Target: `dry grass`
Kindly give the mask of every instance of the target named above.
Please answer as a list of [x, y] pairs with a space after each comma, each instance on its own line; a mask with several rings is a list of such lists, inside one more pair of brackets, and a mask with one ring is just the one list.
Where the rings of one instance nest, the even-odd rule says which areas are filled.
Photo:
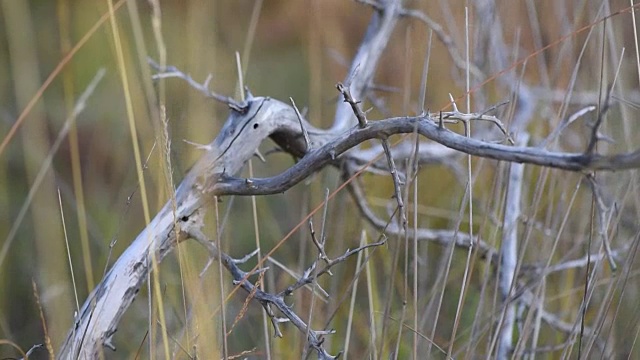
[[[285, 100], [291, 96], [312, 123], [319, 127], [330, 126], [338, 94], [334, 85], [343, 79], [372, 11], [367, 5], [335, 0], [325, 1], [103, 2], [60, 0], [56, 2], [0, 2], [0, 160], [0, 358], [21, 356], [12, 343], [25, 350], [45, 341], [57, 350], [72, 325], [75, 308], [74, 286], [81, 303], [109, 265], [171, 196], [177, 183], [201, 152], [183, 140], [203, 144], [212, 141], [228, 112], [176, 79], [152, 83], [146, 57], [179, 67], [201, 82], [212, 73], [211, 88], [228, 95], [239, 94], [236, 55], [238, 51], [245, 84], [256, 94]], [[386, 106], [369, 112], [368, 119], [420, 112], [425, 91], [425, 108], [435, 111], [448, 107], [450, 92], [460, 108], [478, 112], [508, 98], [511, 102], [496, 112], [509, 129], [529, 132], [531, 145], [539, 144], [560, 125], [567, 127], [546, 147], [576, 153], [588, 148], [593, 124], [605, 109], [600, 131], [615, 141], [597, 143], [597, 152], [636, 150], [640, 137], [636, 121], [640, 102], [637, 42], [628, 2], [529, 1], [470, 7], [466, 22], [464, 1], [434, 1], [409, 5], [437, 20], [451, 37], [458, 52], [470, 62], [465, 69], [455, 67], [447, 47], [417, 19], [402, 18], [381, 63], [374, 82], [396, 90], [373, 92]], [[595, 187], [581, 174], [524, 166], [520, 215], [517, 219], [517, 281], [511, 292], [524, 305], [516, 307], [515, 357], [570, 358], [635, 358], [640, 356], [635, 343], [640, 330], [636, 252], [639, 236], [640, 199], [638, 171], [592, 174]], [[482, 358], [497, 351], [498, 327], [506, 318], [497, 278], [500, 270], [476, 252], [414, 240], [405, 235], [390, 238], [387, 246], [360, 253], [311, 286], [297, 291], [287, 302], [317, 329], [335, 329], [337, 333], [326, 338], [325, 347], [333, 354], [348, 348], [345, 358]], [[203, 270], [209, 258], [198, 244], [186, 242], [160, 264], [121, 322], [113, 341], [118, 351], [105, 350], [105, 358], [219, 358], [240, 355], [259, 358], [298, 359], [305, 353], [305, 336], [286, 324], [281, 325], [284, 337], [277, 340], [259, 305], [244, 306], [247, 294], [234, 290], [227, 274], [216, 265]], [[259, 246], [263, 256], [325, 200], [325, 188], [331, 191], [324, 217], [322, 209], [313, 216], [317, 231], [326, 234], [326, 251], [331, 258], [381, 235], [362, 218], [347, 192], [332, 193], [343, 183], [338, 173], [328, 168], [283, 195], [252, 198], [224, 198], [208, 216], [208, 234], [229, 254], [240, 257]], [[404, 188], [404, 205], [409, 228], [453, 229], [479, 236], [498, 249], [503, 240], [509, 164], [460, 157], [456, 163], [461, 173], [441, 165], [421, 165], [419, 174]], [[301, 273], [318, 255], [305, 222], [272, 256], [294, 273]], [[391, 177], [364, 175], [362, 182], [375, 213], [386, 221], [397, 205]], [[97, 71], [104, 66], [108, 73], [74, 121], [59, 149], [54, 145], [78, 98]], [[265, 164], [255, 160], [246, 170], [262, 177], [274, 174], [292, 164], [289, 158], [275, 153]], [[267, 290], [278, 291], [296, 281], [284, 270], [270, 264], [262, 282]], [[525, 94], [538, 100], [523, 128], [517, 120]], [[615, 272], [603, 255], [603, 237], [609, 242], [617, 264]], [[37, 188], [32, 188], [48, 156], [53, 157]], [[593, 104], [597, 108], [564, 125], [573, 114]], [[75, 278], [73, 283], [64, 239], [68, 240]], [[482, 80], [472, 76], [471, 63], [486, 74]], [[32, 199], [23, 218], [19, 213], [32, 191]], [[32, 358], [47, 358], [46, 350], [34, 350]], [[471, 124], [471, 135], [484, 129], [481, 123]], [[412, 158], [396, 166], [412, 170]], [[331, 294], [329, 300], [319, 296], [320, 288]], [[611, 104], [604, 102], [611, 86]], [[19, 118], [17, 132], [9, 131]], [[60, 213], [64, 211], [66, 238]]]

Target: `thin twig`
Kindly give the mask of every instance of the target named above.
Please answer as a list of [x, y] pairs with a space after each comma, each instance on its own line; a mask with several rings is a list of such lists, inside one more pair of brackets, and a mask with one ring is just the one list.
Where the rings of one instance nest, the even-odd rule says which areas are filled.
[[[470, 239], [467, 234], [458, 232], [451, 230], [436, 230], [425, 228], [417, 228], [416, 230], [408, 229], [408, 237], [414, 237], [419, 241], [431, 241], [446, 247], [453, 245], [457, 247], [465, 249], [470, 247], [472, 243], [476, 246], [481, 257], [488, 259], [493, 263], [497, 263], [498, 257], [498, 253], [496, 249], [489, 245], [483, 240], [477, 237]], [[349, 183], [349, 189], [355, 202], [359, 209], [361, 214], [376, 228], [383, 230], [386, 234], [393, 235], [398, 235], [402, 230], [397, 227], [393, 222], [385, 222], [377, 216], [367, 203], [364, 192], [356, 182]]]
[[[276, 336], [282, 337], [282, 333], [279, 329], [278, 324], [285, 322], [290, 322], [296, 326], [299, 330], [307, 335], [308, 345], [317, 352], [320, 359], [336, 359], [340, 355], [333, 356], [326, 352], [322, 346], [323, 341], [322, 336], [334, 333], [334, 330], [322, 331], [311, 330], [309, 326], [285, 303], [282, 293], [277, 295], [272, 294], [262, 291], [248, 280], [249, 274], [241, 270], [237, 265], [238, 260], [232, 258], [221, 250], [200, 231], [201, 219], [191, 219], [185, 225], [183, 229], [189, 236], [194, 239], [206, 248], [209, 252], [211, 256], [219, 260], [223, 266], [227, 269], [234, 279], [234, 284], [238, 285], [250, 294], [253, 294], [253, 299], [259, 302], [265, 309], [272, 322]], [[284, 319], [276, 316], [269, 306], [273, 306], [284, 315]], [[319, 276], [326, 273], [326, 268], [317, 274]], [[345, 260], [350, 254], [345, 256], [340, 262]]]
[[596, 106], [590, 105], [580, 109], [561, 121], [561, 123], [554, 129], [552, 133], [547, 136], [537, 147], [544, 148], [558, 137], [564, 129], [574, 122], [588, 113], [596, 110]]
[[358, 121], [361, 128], [365, 128], [367, 125], [367, 121], [366, 116], [360, 108], [359, 105], [359, 101], [354, 100], [348, 87], [345, 87], [341, 82], [336, 85], [337, 90], [342, 94], [344, 98], [344, 102], [348, 103], [351, 107]]
[[455, 110], [451, 112], [439, 112], [440, 119], [439, 123], [442, 124], [443, 120], [447, 123], [456, 123], [459, 121], [467, 123], [471, 121], [485, 121], [493, 123], [505, 136], [508, 142], [513, 146], [514, 142], [510, 136], [505, 126], [500, 119], [494, 116], [486, 115], [486, 113], [491, 111], [497, 107], [505, 104], [509, 102], [501, 102], [480, 113], [462, 113], [458, 111], [455, 102], [451, 101]]
[[312, 241], [316, 247], [318, 249], [320, 258], [326, 262], [324, 263], [329, 263], [329, 259], [325, 251], [324, 247], [324, 243], [322, 243], [317, 240], [312, 218], [311, 219], [310, 217], [309, 222], [310, 233]]
[[[296, 279], [299, 279], [305, 276], [304, 274], [302, 275], [298, 274], [282, 263], [271, 256], [266, 259], [275, 265], [280, 268], [292, 277]], [[321, 298], [324, 302], [331, 297], [328, 292], [320, 286], [318, 286], [317, 289], [321, 296]], [[309, 291], [313, 290], [308, 284], [306, 287]]]
[[312, 150], [311, 145], [311, 141], [309, 137], [309, 135], [303, 123], [303, 118], [292, 97], [289, 97], [290, 101], [294, 109], [300, 124], [300, 127], [304, 137], [306, 146], [307, 148], [307, 152], [311, 151]]
[[604, 103], [600, 109], [598, 113], [598, 117], [594, 124], [591, 125], [592, 128], [591, 135], [587, 148], [585, 151], [586, 154], [590, 154], [594, 152], [597, 144], [600, 140], [606, 140], [607, 138], [601, 134], [599, 130], [602, 123], [610, 107], [611, 102], [610, 102], [612, 87], [610, 86], [607, 90], [607, 94]]
[[[482, 78], [483, 76], [482, 71], [474, 65], [472, 63], [469, 67], [464, 58], [459, 52], [452, 37], [447, 34], [442, 26], [424, 13], [418, 10], [402, 8], [399, 12], [400, 15], [406, 17], [414, 18], [422, 22], [433, 31], [440, 40], [447, 50], [453, 61], [455, 66], [462, 70], [469, 68], [472, 74], [477, 78]], [[359, 2], [370, 6], [377, 10], [381, 10], [384, 9], [384, 2], [372, 0], [356, 0]]]
[[[521, 210], [524, 169], [524, 165], [520, 164], [512, 164], [509, 173], [505, 202], [503, 236], [500, 251], [499, 286], [501, 298], [504, 305], [504, 309], [501, 313], [499, 324], [496, 330], [497, 335], [491, 343], [497, 342], [497, 359], [508, 359], [513, 349], [513, 330], [515, 325], [516, 315], [516, 302], [506, 303], [515, 288], [515, 281], [518, 269], [517, 261], [518, 257], [518, 221]], [[525, 145], [529, 137], [526, 132], [518, 139], [519, 145]]]
[[345, 253], [338, 257], [329, 261], [326, 266], [314, 273], [316, 263], [306, 270], [303, 275], [298, 281], [279, 293], [280, 296], [290, 296], [293, 292], [301, 287], [314, 281], [319, 277], [330, 272], [331, 268], [336, 265], [347, 260], [350, 257], [365, 249], [376, 247], [386, 244], [386, 238], [384, 238], [378, 242], [366, 244], [355, 249], [346, 251]]
[[209, 74], [203, 83], [199, 83], [193, 79], [190, 75], [184, 73], [174, 66], [168, 66], [162, 67], [152, 59], [148, 58], [147, 60], [149, 64], [154, 70], [159, 72], [151, 77], [155, 80], [170, 78], [179, 78], [185, 81], [193, 88], [197, 90], [207, 97], [227, 105], [231, 108], [237, 111], [241, 111], [244, 107], [241, 103], [239, 103], [230, 97], [219, 94], [210, 90], [209, 87], [212, 78]]
[[598, 232], [602, 242], [611, 270], [615, 272], [617, 268], [607, 231], [608, 226], [607, 215], [608, 211], [607, 207], [604, 203], [600, 190], [595, 178], [592, 174], [587, 174], [586, 176], [594, 197], [598, 216]]
[[391, 175], [393, 179], [394, 185], [395, 196], [398, 206], [402, 226], [406, 233], [407, 221], [406, 215], [403, 198], [402, 197], [401, 184], [398, 173], [395, 163], [391, 154], [389, 143], [387, 139], [383, 138], [381, 141], [386, 155]]

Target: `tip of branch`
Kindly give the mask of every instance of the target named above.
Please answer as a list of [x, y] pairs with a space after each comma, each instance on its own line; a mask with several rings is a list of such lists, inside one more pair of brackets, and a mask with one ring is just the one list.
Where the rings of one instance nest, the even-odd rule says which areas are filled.
[[211, 145], [205, 145], [189, 141], [190, 140], [183, 139], [183, 143], [184, 142], [195, 147], [200, 150], [210, 151], [212, 149]]

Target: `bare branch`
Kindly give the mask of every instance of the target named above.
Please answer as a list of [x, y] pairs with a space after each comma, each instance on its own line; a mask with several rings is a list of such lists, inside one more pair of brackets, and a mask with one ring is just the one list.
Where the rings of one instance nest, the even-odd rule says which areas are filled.
[[381, 139], [382, 144], [388, 163], [389, 168], [391, 173], [394, 185], [394, 196], [397, 202], [402, 226], [406, 233], [407, 220], [401, 188], [401, 183], [395, 163], [391, 154], [389, 142], [386, 138]]
[[[390, 150], [390, 145], [386, 136], [382, 136], [381, 139], [381, 143], [388, 162], [388, 168], [392, 176], [394, 184], [395, 197], [397, 201], [403, 228], [406, 228], [407, 224], [407, 220], [403, 202], [400, 181], [396, 166]], [[358, 121], [361, 129], [367, 127], [367, 120], [365, 115], [360, 108], [357, 101], [352, 97], [349, 89], [344, 87], [340, 82], [337, 86], [338, 91], [343, 95], [345, 102], [349, 103]]]
[[[419, 241], [431, 241], [444, 246], [449, 246], [452, 242], [458, 247], [468, 249], [472, 244], [477, 247], [481, 256], [487, 258], [492, 262], [496, 262], [498, 258], [498, 253], [495, 249], [479, 238], [470, 239], [468, 234], [455, 231], [445, 230], [436, 230], [421, 228], [414, 230], [410, 229], [406, 232], [408, 237], [413, 237]], [[399, 235], [401, 230], [393, 222], [388, 223], [376, 216], [367, 203], [363, 192], [359, 185], [355, 182], [350, 182], [349, 189], [353, 198], [361, 213], [374, 227], [390, 235]], [[351, 176], [348, 172], [346, 176]]]
[[585, 149], [585, 153], [590, 154], [595, 150], [597, 143], [601, 140], [606, 139], [599, 131], [601, 125], [610, 107], [611, 102], [610, 102], [612, 87], [608, 87], [607, 94], [603, 104], [598, 113], [598, 116], [594, 124], [592, 124], [592, 132], [591, 137], [586, 150]]
[[[311, 237], [312, 241], [318, 250], [320, 259], [321, 259], [327, 263], [329, 262], [329, 259], [325, 251], [324, 245], [324, 241], [322, 243], [318, 241], [315, 234], [315, 230], [313, 226], [313, 221], [310, 217], [309, 221], [309, 225]], [[327, 204], [327, 203], [326, 199], [325, 202], [325, 208]]]
[[542, 148], [546, 147], [549, 143], [555, 140], [565, 128], [581, 117], [592, 111], [596, 110], [596, 107], [592, 105], [581, 108], [577, 111], [568, 117], [562, 120], [562, 122], [554, 129], [552, 133], [545, 138], [538, 146]]
[[410, 9], [401, 9], [400, 14], [403, 16], [411, 17], [417, 19], [422, 22], [435, 33], [437, 38], [440, 40], [447, 50], [455, 66], [460, 69], [465, 71], [469, 67], [470, 72], [477, 78], [480, 79], [485, 78], [482, 72], [478, 67], [473, 64], [468, 64], [464, 57], [459, 52], [454, 42], [452, 37], [447, 34], [442, 26], [424, 13], [418, 10]]
[[184, 80], [192, 87], [200, 92], [205, 96], [227, 105], [237, 110], [242, 108], [242, 105], [231, 98], [214, 92], [209, 89], [209, 85], [212, 79], [211, 75], [208, 76], [203, 83], [199, 83], [193, 79], [190, 75], [184, 73], [175, 67], [171, 66], [162, 67], [152, 59], [148, 58], [147, 60], [150, 66], [159, 72], [151, 77], [155, 80], [170, 78], [179, 78]]
[[[445, 122], [455, 122], [460, 121], [465, 122], [474, 121], [485, 121], [490, 122], [496, 125], [500, 131], [504, 134], [509, 143], [513, 145], [514, 143], [513, 139], [509, 135], [505, 126], [500, 119], [494, 116], [486, 115], [487, 112], [492, 110], [487, 110], [481, 113], [473, 113], [467, 114], [459, 112], [455, 106], [453, 112], [442, 112], [437, 115], [442, 117]], [[432, 113], [431, 116], [435, 116]], [[499, 104], [495, 106], [499, 106]]]
[[309, 268], [305, 271], [303, 275], [296, 283], [291, 285], [281, 292], [279, 295], [284, 296], [290, 296], [294, 291], [303, 286], [311, 283], [321, 276], [330, 272], [331, 268], [336, 265], [347, 260], [350, 257], [368, 248], [380, 246], [386, 244], [386, 238], [384, 238], [380, 241], [373, 243], [366, 244], [352, 250], [348, 250], [342, 255], [335, 259], [328, 260], [326, 266], [320, 270], [314, 273], [316, 266], [316, 262]]
[[[520, 164], [511, 164], [508, 181], [504, 215], [504, 228], [500, 254], [501, 264], [498, 279], [501, 298], [505, 303], [505, 308], [502, 313], [497, 331], [498, 333], [494, 341], [497, 341], [497, 359], [507, 359], [513, 350], [513, 330], [515, 325], [516, 315], [516, 303], [506, 303], [515, 287], [515, 280], [518, 268], [517, 264], [518, 256], [518, 220], [521, 210], [521, 204], [524, 169], [524, 165]], [[518, 139], [519, 144], [526, 144], [529, 137], [526, 133]]]
[[[557, 272], [565, 271], [570, 269], [581, 268], [585, 267], [589, 264], [596, 263], [603, 260], [607, 257], [607, 254], [599, 252], [589, 254], [577, 259], [565, 261], [548, 267], [547, 264], [529, 265], [525, 269], [540, 274], [537, 276], [545, 276]], [[629, 249], [632, 245], [628, 244], [621, 248], [611, 251], [611, 256], [615, 259], [620, 259]]]
[[[438, 126], [433, 118], [426, 116], [424, 117], [403, 117], [369, 122], [366, 128], [350, 130], [331, 139], [331, 133], [318, 130], [308, 132], [314, 144], [324, 144], [303, 157], [300, 161], [284, 172], [271, 178], [245, 180], [226, 176], [217, 178], [218, 182], [212, 185], [211, 192], [221, 195], [263, 195], [283, 192], [328, 164], [333, 164], [338, 156], [366, 140], [397, 134], [411, 134], [416, 128], [418, 133], [449, 148], [473, 155], [498, 160], [532, 164], [572, 171], [586, 172], [597, 170], [613, 171], [640, 167], [640, 150], [616, 155], [553, 152], [533, 147], [517, 147], [491, 143], [467, 137]], [[276, 133], [272, 138], [284, 148], [295, 154], [304, 154], [304, 150], [300, 145], [296, 151], [292, 137], [300, 136], [299, 126], [292, 131], [293, 125], [286, 126], [289, 137], [284, 138]], [[264, 99], [274, 106], [278, 101], [271, 99]], [[288, 121], [297, 123], [297, 118], [293, 117]], [[284, 124], [285, 120], [282, 116], [279, 120]]]
[[[382, 3], [380, 3], [372, 17], [364, 37], [356, 54], [352, 60], [351, 65], [345, 81], [345, 85], [350, 91], [354, 98], [358, 99], [362, 99], [366, 98], [368, 88], [371, 84], [380, 58], [386, 47], [397, 22], [401, 9], [401, 0], [389, 0]], [[337, 102], [333, 126], [330, 130], [338, 132], [344, 131], [353, 125], [353, 114], [350, 108], [341, 101]]]
[[343, 85], [341, 82], [336, 85], [337, 90], [342, 94], [344, 98], [344, 102], [348, 103], [351, 107], [352, 110], [356, 117], [361, 128], [365, 128], [367, 125], [367, 120], [365, 115], [360, 108], [359, 104], [360, 102], [355, 100], [352, 96], [348, 88]]
[[290, 101], [294, 109], [300, 124], [301, 130], [303, 134], [306, 145], [306, 151], [311, 151], [311, 142], [307, 131], [303, 123], [303, 117], [297, 107], [292, 97], [289, 97]]
[[[257, 286], [248, 281], [249, 274], [238, 268], [237, 261], [225, 253], [219, 250], [213, 242], [208, 240], [199, 227], [201, 224], [190, 222], [184, 229], [188, 236], [195, 239], [206, 248], [207, 248], [211, 256], [219, 260], [232, 276], [234, 280], [234, 284], [239, 286], [252, 296], [252, 300], [256, 300], [260, 302], [271, 319], [273, 326], [278, 337], [283, 337], [277, 325], [283, 322], [291, 322], [302, 332], [308, 335], [309, 346], [317, 352], [320, 359], [336, 359], [338, 356], [333, 356], [326, 352], [322, 346], [323, 341], [322, 336], [333, 333], [333, 331], [314, 331], [285, 303], [283, 295], [274, 295], [263, 291]], [[285, 316], [286, 320], [279, 318], [274, 314], [269, 305], [273, 306]]]
[[[155, 251], [159, 260], [169, 253], [181, 238], [174, 231], [175, 218], [184, 222], [203, 208], [213, 196], [270, 194], [283, 192], [325, 166], [348, 160], [348, 150], [369, 139], [382, 138], [397, 134], [417, 133], [450, 148], [469, 154], [499, 160], [533, 164], [574, 171], [619, 170], [640, 167], [640, 151], [608, 156], [597, 154], [551, 152], [538, 148], [505, 146], [463, 136], [438, 125], [436, 120], [429, 116], [402, 117], [370, 122], [365, 128], [354, 128], [341, 133], [316, 129], [308, 123], [303, 122], [312, 143], [318, 147], [308, 153], [298, 117], [291, 106], [270, 98], [254, 97], [246, 101], [240, 112], [233, 108], [224, 127], [203, 156], [192, 168], [176, 191], [175, 198], [177, 206], [175, 213], [171, 203], [167, 203], [146, 229], [142, 231], [90, 295], [80, 312], [76, 331], [72, 331], [62, 349], [62, 354], [75, 354], [81, 349], [81, 357], [95, 357], [101, 352], [101, 345], [109, 342], [123, 313], [133, 300], [149, 271], [150, 256]], [[268, 179], [241, 179], [233, 177], [267, 137], [271, 137], [282, 149], [302, 159], [286, 171]], [[431, 232], [424, 237], [447, 243], [453, 238], [460, 244], [469, 241], [460, 234], [453, 236]], [[88, 330], [84, 344], [77, 336]], [[101, 316], [92, 318], [95, 311]], [[337, 158], [344, 153], [343, 159]]]
[[[344, 165], [350, 176], [363, 153], [353, 148], [370, 139], [383, 139], [382, 147], [387, 156], [387, 169], [394, 174], [394, 185], [400, 211], [403, 207], [400, 194], [400, 176], [396, 171], [388, 139], [391, 135], [417, 133], [439, 145], [448, 158], [458, 152], [496, 160], [530, 164], [580, 172], [600, 170], [613, 171], [640, 167], [640, 151], [611, 155], [597, 154], [593, 145], [586, 153], [551, 152], [540, 148], [502, 145], [467, 137], [445, 128], [443, 122], [454, 120], [470, 121], [475, 119], [491, 121], [506, 135], [506, 130], [499, 119], [482, 114], [442, 113], [438, 116], [429, 114], [413, 117], [401, 117], [369, 122], [354, 99], [366, 99], [379, 61], [399, 16], [416, 16], [429, 25], [444, 42], [457, 66], [461, 65], [451, 39], [430, 19], [413, 11], [402, 9], [400, 0], [373, 3], [375, 11], [360, 47], [351, 65], [341, 92], [352, 100], [338, 101], [332, 129], [327, 130], [317, 129], [303, 119], [295, 108], [274, 99], [250, 96], [242, 103], [209, 90], [210, 76], [201, 84], [172, 66], [163, 68], [149, 61], [159, 72], [154, 79], [177, 77], [184, 80], [203, 94], [228, 105], [231, 111], [226, 123], [214, 141], [203, 147], [205, 153], [191, 169], [175, 192], [175, 207], [168, 202], [150, 223], [132, 242], [87, 298], [59, 354], [60, 358], [97, 358], [101, 356], [103, 346], [111, 346], [111, 339], [123, 314], [133, 301], [149, 273], [152, 255], [160, 260], [174, 249], [178, 242], [193, 236], [203, 244], [211, 244], [200, 231], [199, 221], [204, 217], [206, 206], [215, 196], [232, 195], [263, 195], [283, 192], [328, 165]], [[281, 335], [278, 324], [289, 320], [303, 333], [322, 359], [334, 358], [322, 348], [322, 331], [314, 331], [286, 305], [282, 297], [260, 291], [247, 279], [248, 275], [237, 267], [240, 261], [206, 245], [213, 256], [219, 258], [237, 283], [263, 304], [272, 321], [276, 334]], [[235, 178], [245, 164], [256, 152], [261, 143], [270, 136], [282, 149], [300, 160], [280, 175], [264, 179], [247, 179]], [[477, 244], [480, 253], [492, 261], [496, 261], [495, 249], [481, 240], [455, 231], [418, 229], [407, 235], [445, 245], [453, 243], [460, 248]], [[372, 212], [356, 182], [351, 182], [350, 189], [358, 207], [367, 220], [377, 228], [385, 228], [385, 232], [398, 234], [403, 230], [396, 224], [387, 225]], [[297, 282], [312, 281], [335, 265], [365, 247], [361, 247], [327, 263], [324, 269], [309, 271]], [[416, 162], [430, 162], [429, 152], [419, 152]], [[275, 316], [272, 306], [281, 312], [287, 320]], [[354, 113], [361, 126], [354, 128]]]

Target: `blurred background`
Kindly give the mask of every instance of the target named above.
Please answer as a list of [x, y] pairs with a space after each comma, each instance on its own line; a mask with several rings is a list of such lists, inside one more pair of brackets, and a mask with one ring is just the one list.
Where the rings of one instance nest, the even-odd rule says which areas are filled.
[[[148, 1], [113, 2], [119, 37], [113, 36], [107, 1], [39, 1], [1, 0], [0, 5], [0, 329], [0, 337], [26, 350], [48, 338], [56, 352], [72, 325], [74, 313], [108, 268], [144, 227], [143, 201], [154, 215], [169, 198], [151, 113], [158, 110], [157, 97], [164, 106], [168, 120], [172, 174], [176, 186], [203, 151], [189, 143], [211, 143], [227, 117], [228, 110], [175, 78], [152, 83], [146, 58], [160, 59], [159, 44], [166, 46], [166, 61], [202, 83], [210, 74], [212, 91], [239, 98], [235, 52], [242, 58], [245, 83], [254, 94], [287, 101], [291, 96], [316, 128], [330, 127], [338, 98], [335, 84], [343, 80], [374, 10], [370, 6], [352, 1], [332, 0], [281, 1], [277, 0], [159, 1], [160, 16]], [[526, 98], [532, 109], [523, 129], [530, 133], [530, 145], [538, 145], [557, 127], [588, 106], [599, 107], [612, 83], [611, 103], [600, 131], [614, 141], [598, 143], [599, 153], [634, 151], [640, 142], [637, 120], [640, 103], [638, 71], [632, 16], [627, 11], [587, 26], [630, 5], [625, 1], [535, 0], [509, 1], [405, 1], [405, 7], [420, 10], [439, 23], [452, 40], [449, 49], [419, 19], [401, 17], [374, 77], [376, 106], [369, 119], [420, 114], [420, 89], [425, 57], [429, 54], [425, 108], [434, 112], [446, 108], [451, 93], [465, 110], [465, 71], [453, 65], [450, 48], [465, 55], [465, 6], [469, 16], [470, 59], [483, 75], [472, 77], [471, 111], [480, 112], [505, 100], [513, 100], [495, 112], [509, 128], [521, 108], [514, 101]], [[607, 234], [618, 260], [615, 273], [607, 262], [567, 268], [539, 280], [546, 264], [560, 264], [602, 251], [594, 195], [582, 174], [526, 166], [519, 230], [522, 270], [519, 279], [536, 290], [538, 311], [550, 312], [560, 323], [546, 322], [535, 316], [526, 326], [535, 329], [535, 345], [529, 337], [520, 355], [560, 358], [582, 346], [592, 357], [639, 358], [636, 342], [640, 322], [638, 270], [635, 258], [640, 210], [637, 170], [595, 175], [607, 213]], [[420, 241], [416, 275], [397, 249], [405, 249], [401, 239], [391, 238], [388, 244], [372, 253], [366, 279], [360, 278], [353, 313], [348, 310], [356, 258], [334, 268], [334, 276], [319, 281], [332, 297], [315, 303], [312, 325], [337, 330], [324, 344], [333, 355], [345, 348], [346, 333], [350, 330], [348, 357], [410, 358], [417, 349], [433, 358], [446, 358], [431, 342], [464, 358], [486, 357], [502, 309], [496, 288], [496, 269], [474, 253], [457, 325], [456, 314], [468, 251], [456, 248], [448, 265], [449, 248]], [[216, 265], [200, 275], [208, 259], [201, 246], [188, 240], [164, 260], [159, 271], [172, 358], [221, 358], [220, 291], [228, 294], [233, 285], [228, 275], [220, 285]], [[324, 199], [325, 189], [335, 190], [343, 183], [336, 169], [325, 169], [284, 194], [256, 198], [260, 248], [266, 253]], [[265, 334], [261, 307], [253, 303], [242, 310], [247, 295], [238, 290], [226, 303], [227, 323], [236, 323], [228, 336], [229, 354], [255, 358], [297, 359], [303, 355], [305, 337], [289, 324], [282, 324], [283, 339], [274, 339], [270, 323]], [[419, 179], [417, 225], [424, 228], [470, 231], [466, 194], [466, 180], [443, 165], [423, 166]], [[473, 159], [473, 231], [496, 248], [500, 245], [508, 163]], [[163, 357], [161, 336], [148, 336], [150, 316], [146, 285], [121, 321], [113, 341], [118, 351], [105, 350], [106, 359]], [[362, 219], [348, 193], [342, 190], [327, 206], [328, 255], [335, 257], [358, 245], [363, 229], [372, 242], [380, 233]], [[227, 197], [219, 205], [224, 249], [239, 258], [257, 248], [251, 198]], [[305, 224], [272, 256], [290, 270], [300, 274], [317, 256]], [[578, 153], [586, 149], [597, 110], [572, 120], [548, 149]], [[387, 221], [394, 186], [389, 176], [364, 175], [362, 181], [372, 208]], [[141, 200], [126, 105], [127, 96], [132, 104], [148, 196]], [[584, 311], [586, 325], [599, 334], [590, 349], [576, 340], [587, 275], [593, 276], [592, 298]], [[291, 156], [275, 153], [264, 163], [253, 159], [253, 172], [261, 177], [277, 174], [293, 164]], [[107, 72], [66, 134], [64, 128], [77, 99], [100, 68]], [[296, 280], [272, 262], [264, 282], [270, 291], [279, 291]], [[312, 295], [302, 288], [289, 300], [300, 314], [309, 314]], [[408, 296], [403, 283], [419, 275], [419, 302], [402, 306]], [[117, 57], [117, 40], [122, 45], [130, 95], [124, 92]], [[405, 312], [421, 319], [418, 329], [397, 326]], [[0, 343], [0, 358], [21, 357], [14, 347]], [[215, 218], [209, 210], [208, 234], [215, 235]], [[413, 330], [427, 337], [413, 347]], [[534, 311], [523, 306], [519, 315], [523, 320]], [[46, 350], [37, 350], [31, 358], [47, 358]], [[505, 69], [510, 70], [480, 86], [481, 82]], [[69, 58], [65, 58], [79, 42], [84, 44]], [[161, 42], [154, 32], [154, 19], [161, 32]], [[455, 160], [466, 168], [466, 156]], [[17, 133], [9, 132], [21, 118]], [[316, 231], [323, 219], [315, 215]], [[264, 143], [264, 153], [276, 145]]]

